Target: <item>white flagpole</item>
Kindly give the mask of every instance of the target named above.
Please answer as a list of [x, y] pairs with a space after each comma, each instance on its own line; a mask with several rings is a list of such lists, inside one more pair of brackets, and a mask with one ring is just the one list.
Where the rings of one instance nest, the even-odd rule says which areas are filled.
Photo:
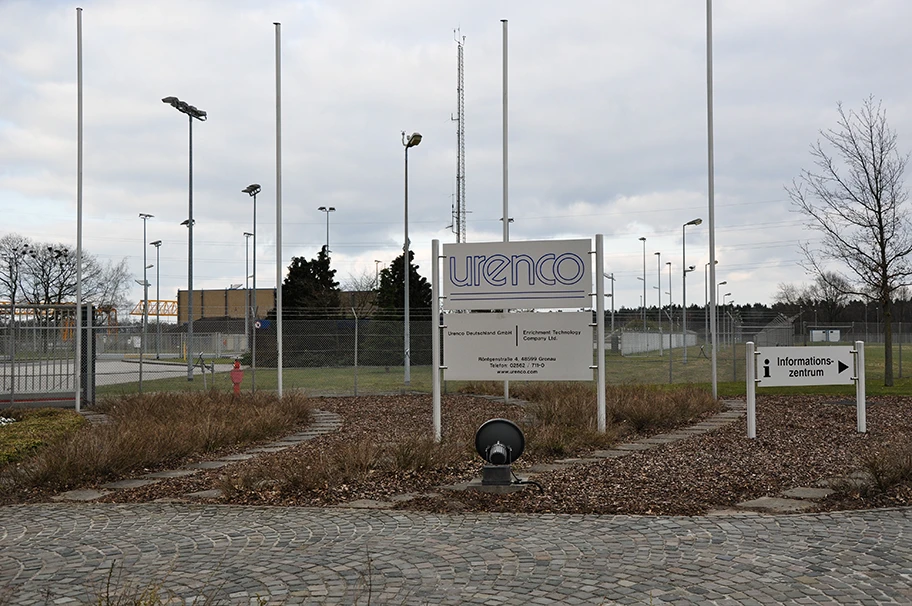
[[81, 282], [82, 276], [82, 205], [83, 183], [83, 89], [82, 66], [82, 8], [77, 8], [77, 154], [77, 236], [76, 253], [77, 275], [76, 298], [76, 332], [75, 343], [76, 353], [75, 408], [77, 412], [81, 412], [81, 404], [82, 344], [82, 286]]
[[277, 362], [277, 393], [281, 399], [283, 392], [283, 357], [282, 318], [283, 314], [282, 301], [282, 169], [281, 142], [281, 23], [275, 22], [275, 40], [276, 118], [276, 275], [276, 296]]

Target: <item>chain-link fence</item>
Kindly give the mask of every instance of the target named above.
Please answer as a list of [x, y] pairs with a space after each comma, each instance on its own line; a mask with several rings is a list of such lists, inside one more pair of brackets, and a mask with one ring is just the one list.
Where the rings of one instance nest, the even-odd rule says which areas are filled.
[[[187, 389], [232, 389], [230, 370], [237, 359], [245, 370], [240, 389], [276, 390], [279, 381], [277, 323], [272, 316], [257, 319], [205, 318], [194, 321], [193, 346], [188, 348], [187, 325], [163, 323], [87, 326], [84, 353], [84, 401], [91, 403], [96, 392], [100, 395]], [[425, 313], [412, 312], [407, 346], [401, 312], [322, 311], [292, 310], [283, 312], [282, 389], [300, 389], [312, 394], [350, 395], [432, 390], [431, 351], [432, 319]], [[0, 405], [6, 402], [73, 400], [76, 366], [74, 306], [0, 306]], [[609, 383], [707, 383], [712, 377], [710, 340], [703, 311], [689, 311], [685, 332], [680, 310], [659, 319], [655, 309], [645, 319], [642, 312], [606, 314], [606, 375]], [[717, 339], [717, 375], [719, 381], [744, 381], [744, 343], [752, 341], [759, 347], [865, 343], [883, 343], [882, 324], [866, 323], [823, 325], [802, 323], [778, 314], [745, 316], [720, 309]], [[894, 341], [901, 374], [903, 349], [908, 347], [912, 325], [894, 324]], [[456, 390], [461, 384], [444, 382], [445, 389]]]

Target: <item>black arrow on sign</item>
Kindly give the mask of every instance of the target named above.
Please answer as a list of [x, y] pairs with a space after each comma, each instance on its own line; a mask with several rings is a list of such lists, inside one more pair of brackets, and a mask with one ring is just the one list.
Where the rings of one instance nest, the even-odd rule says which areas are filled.
[[850, 367], [841, 361], [838, 361], [838, 373], [841, 373], [849, 368]]

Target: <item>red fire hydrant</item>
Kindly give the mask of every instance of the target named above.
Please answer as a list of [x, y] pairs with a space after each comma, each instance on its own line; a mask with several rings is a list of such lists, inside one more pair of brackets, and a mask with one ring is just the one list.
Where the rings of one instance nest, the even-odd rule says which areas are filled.
[[239, 360], [235, 360], [233, 369], [230, 372], [230, 377], [233, 384], [234, 394], [240, 394], [240, 386], [243, 379], [244, 371], [240, 368], [240, 364]]

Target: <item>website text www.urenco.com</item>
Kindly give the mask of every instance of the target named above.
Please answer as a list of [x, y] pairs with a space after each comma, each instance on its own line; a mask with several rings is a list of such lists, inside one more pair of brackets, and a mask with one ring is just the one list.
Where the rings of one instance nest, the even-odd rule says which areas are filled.
[[556, 361], [555, 357], [541, 356], [478, 356], [478, 362], [488, 363], [489, 367], [495, 369], [497, 374], [537, 374], [546, 367], [548, 363], [552, 363]]

